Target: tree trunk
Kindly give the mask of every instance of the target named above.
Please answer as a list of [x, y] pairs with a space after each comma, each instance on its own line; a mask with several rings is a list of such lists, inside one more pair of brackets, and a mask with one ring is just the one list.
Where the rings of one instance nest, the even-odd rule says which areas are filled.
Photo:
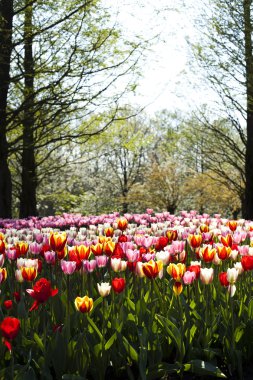
[[246, 83], [247, 105], [247, 141], [246, 145], [245, 168], [245, 177], [246, 181], [244, 202], [243, 209], [243, 218], [253, 220], [253, 67], [252, 44], [252, 40], [251, 36], [252, 32], [251, 17], [251, 6], [252, 0], [244, 0], [244, 25], [245, 47], [246, 75]]
[[5, 218], [10, 218], [12, 215], [12, 182], [10, 170], [8, 164], [8, 153], [7, 130], [7, 105], [8, 93], [10, 82], [10, 66], [12, 47], [12, 38], [13, 16], [13, 0], [0, 0], [0, 217]]
[[24, 58], [25, 87], [24, 91], [25, 101], [23, 124], [23, 140], [22, 163], [22, 170], [21, 179], [22, 183], [20, 203], [20, 218], [37, 215], [36, 194], [37, 183], [34, 138], [34, 123], [35, 119], [34, 114], [34, 104], [35, 100], [34, 93], [34, 63], [32, 47], [33, 42], [32, 35], [33, 26], [32, 25], [32, 16], [33, 12], [32, 5], [28, 5], [30, 0], [26, 0], [24, 31], [24, 47], [25, 51]]

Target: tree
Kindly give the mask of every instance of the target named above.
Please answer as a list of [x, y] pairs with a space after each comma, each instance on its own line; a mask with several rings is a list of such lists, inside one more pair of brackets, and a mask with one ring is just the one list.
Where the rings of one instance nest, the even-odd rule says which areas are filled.
[[243, 161], [243, 168], [245, 179], [245, 186], [242, 198], [242, 214], [245, 219], [253, 219], [253, 112], [253, 66], [252, 33], [253, 28], [252, 21], [252, 0], [231, 0], [208, 1], [203, 1], [205, 12], [201, 16], [201, 42], [194, 44], [195, 57], [205, 70], [208, 79], [212, 86], [219, 95], [226, 113], [234, 132], [233, 137], [228, 139], [221, 129], [219, 130], [217, 123], [207, 125], [209, 129], [210, 127], [220, 140], [220, 142], [231, 149], [236, 148], [240, 153], [240, 157]]
[[[82, 2], [74, 0], [67, 2], [62, 0], [42, 2], [35, 0], [16, 0], [12, 8], [13, 22], [9, 28], [14, 38], [11, 44], [8, 39], [8, 47], [12, 56], [12, 63], [9, 67], [9, 82], [8, 86], [11, 90], [6, 96], [5, 111], [7, 115], [2, 137], [8, 167], [8, 157], [20, 159], [21, 171], [21, 188], [20, 217], [36, 214], [36, 192], [38, 181], [38, 167], [45, 161], [45, 157], [38, 161], [41, 150], [46, 148], [46, 155], [48, 159], [53, 152], [68, 142], [99, 133], [111, 123], [100, 124], [100, 129], [94, 129], [88, 122], [91, 113], [111, 107], [114, 119], [117, 112], [119, 99], [128, 87], [127, 79], [132, 75], [145, 44], [141, 44], [140, 41], [123, 41], [120, 33], [111, 20], [109, 13], [101, 8], [99, 1], [89, 0]], [[125, 77], [125, 85], [117, 88], [116, 83]], [[5, 215], [5, 209], [0, 207], [0, 215]], [[11, 205], [11, 190], [7, 194]], [[4, 199], [3, 194], [0, 193], [0, 199]], [[23, 36], [18, 33], [22, 28]], [[0, 32], [4, 35], [3, 27]], [[1, 3], [4, 8], [4, 0]]]

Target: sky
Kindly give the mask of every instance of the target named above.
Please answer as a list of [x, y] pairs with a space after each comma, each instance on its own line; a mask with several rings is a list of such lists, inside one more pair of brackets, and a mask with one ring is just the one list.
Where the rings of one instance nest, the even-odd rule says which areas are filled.
[[195, 107], [200, 106], [204, 99], [212, 96], [203, 83], [203, 77], [201, 79], [192, 72], [191, 66], [190, 49], [185, 39], [193, 40], [196, 35], [196, 30], [194, 27], [194, 18], [199, 8], [197, 7], [198, 1], [188, 0], [117, 0], [105, 0], [105, 3], [115, 12], [117, 20], [122, 28], [126, 36], [130, 37], [138, 33], [150, 41], [150, 50], [146, 54], [145, 63], [142, 68], [142, 78], [139, 79], [137, 88], [135, 94], [128, 98], [130, 103], [146, 106], [146, 112], [152, 114], [164, 108], [174, 111], [176, 108], [186, 113]]

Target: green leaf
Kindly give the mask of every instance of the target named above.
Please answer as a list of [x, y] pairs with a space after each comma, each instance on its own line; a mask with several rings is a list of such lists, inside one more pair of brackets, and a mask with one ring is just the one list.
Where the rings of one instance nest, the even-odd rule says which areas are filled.
[[139, 358], [137, 351], [134, 348], [128, 341], [126, 338], [126, 337], [123, 336], [122, 340], [125, 348], [130, 357], [133, 361], [138, 362], [138, 358]]
[[153, 367], [147, 369], [147, 375], [146, 379], [149, 380], [156, 380], [156, 379], [164, 376], [165, 375], [177, 372], [180, 368], [180, 367], [177, 363], [173, 364], [165, 363], [161, 363]]
[[234, 333], [234, 338], [236, 343], [238, 343], [242, 336], [243, 336], [244, 332], [244, 327], [240, 325], [240, 326], [237, 327]]
[[35, 331], [34, 335], [34, 339], [41, 351], [44, 352], [44, 345], [41, 339]]
[[135, 311], [135, 305], [133, 301], [131, 300], [129, 299], [131, 298], [128, 298], [126, 299], [128, 304], [132, 311]]
[[185, 370], [188, 370], [193, 373], [199, 375], [209, 375], [221, 378], [227, 378], [225, 374], [216, 366], [208, 362], [207, 362], [200, 360], [193, 360], [188, 363], [185, 364]]
[[102, 335], [98, 328], [92, 319], [88, 316], [87, 317], [88, 322], [92, 328], [97, 334], [101, 341], [102, 341]]
[[37, 380], [37, 377], [32, 367], [28, 367], [30, 368], [24, 373], [23, 372], [19, 378], [19, 374], [16, 378], [16, 380]]
[[156, 317], [155, 317], [164, 329], [166, 332], [172, 339], [176, 345], [180, 354], [181, 357], [184, 357], [185, 353], [185, 347], [183, 342], [182, 341], [181, 333], [174, 323], [170, 320], [160, 315], [156, 315]]
[[117, 333], [115, 332], [109, 339], [106, 343], [105, 346], [105, 350], [111, 349], [110, 348], [116, 340], [117, 338]]

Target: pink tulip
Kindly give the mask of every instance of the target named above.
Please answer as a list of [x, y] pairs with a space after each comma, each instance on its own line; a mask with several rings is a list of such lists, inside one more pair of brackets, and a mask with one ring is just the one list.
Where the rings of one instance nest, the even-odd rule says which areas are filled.
[[2, 267], [4, 263], [5, 259], [4, 255], [2, 254], [0, 254], [0, 267]]
[[96, 260], [83, 260], [83, 268], [84, 272], [89, 273], [93, 272], [95, 269], [97, 265], [97, 264]]
[[66, 274], [70, 275], [74, 273], [76, 268], [76, 262], [74, 261], [69, 261], [61, 260], [61, 268], [64, 273], [65, 274]]
[[96, 258], [96, 261], [97, 267], [100, 268], [106, 267], [108, 261], [108, 257], [106, 255], [102, 255], [100, 256], [96, 256], [95, 260]]
[[187, 271], [185, 273], [184, 272], [183, 281], [185, 285], [189, 285], [193, 283], [196, 278], [196, 274], [195, 272]]
[[44, 256], [45, 260], [48, 264], [52, 264], [53, 266], [55, 263], [55, 255], [56, 255], [54, 251], [46, 251], [45, 253], [44, 251]]

